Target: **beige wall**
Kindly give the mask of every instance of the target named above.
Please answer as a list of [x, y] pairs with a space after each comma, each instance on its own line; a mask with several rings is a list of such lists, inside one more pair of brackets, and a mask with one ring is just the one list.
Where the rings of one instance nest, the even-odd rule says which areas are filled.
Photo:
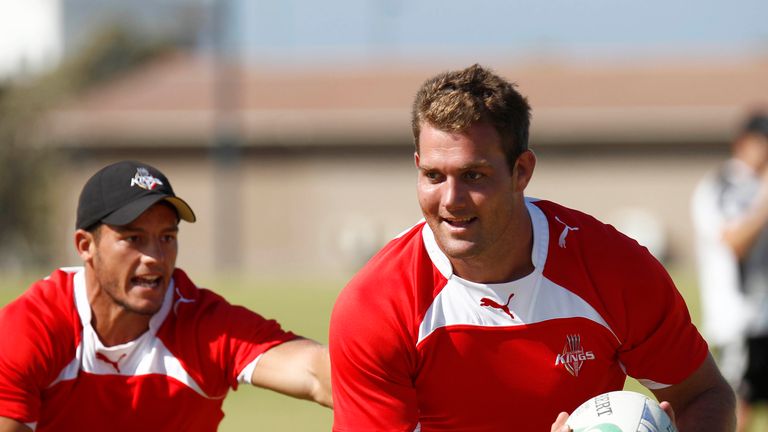
[[670, 264], [692, 265], [693, 237], [690, 220], [690, 198], [697, 181], [709, 170], [715, 167], [724, 155], [710, 153], [684, 153], [665, 155], [629, 155], [615, 154], [604, 156], [589, 155], [581, 156], [563, 156], [553, 155], [540, 157], [536, 174], [528, 189], [529, 195], [551, 199], [586, 212], [627, 232], [632, 229], [630, 215], [649, 215], [657, 220], [665, 236]]
[[[179, 154], [164, 152], [136, 151], [130, 156], [157, 166], [168, 175], [177, 193], [191, 204], [198, 217], [198, 223], [182, 225], [179, 265], [194, 273], [241, 272], [262, 277], [350, 276], [381, 244], [421, 218], [414, 191], [415, 173], [410, 150], [404, 146], [396, 151], [324, 154], [319, 149], [308, 155], [297, 152], [252, 152], [240, 157], [236, 166], [221, 170], [202, 152]], [[717, 162], [723, 155], [687, 151], [667, 155], [629, 154], [616, 151], [562, 152], [548, 149], [540, 152], [534, 179], [528, 189], [529, 195], [553, 200], [589, 213], [605, 221], [621, 224], [623, 209], [643, 209], [658, 220], [667, 236], [671, 256], [684, 265], [691, 264], [691, 234], [688, 212], [689, 197], [697, 179]], [[61, 225], [57, 230], [60, 261], [63, 265], [79, 262], [73, 252], [71, 236], [77, 195], [87, 177], [105, 164], [123, 157], [91, 155], [86, 158], [71, 156], [56, 184]]]

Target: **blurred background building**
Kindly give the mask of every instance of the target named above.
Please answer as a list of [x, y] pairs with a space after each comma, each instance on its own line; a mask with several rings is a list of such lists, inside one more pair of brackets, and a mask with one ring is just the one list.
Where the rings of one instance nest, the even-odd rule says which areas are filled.
[[128, 157], [157, 165], [171, 177], [175, 189], [198, 212], [199, 223], [182, 227], [180, 266], [203, 272], [239, 272], [263, 275], [322, 276], [351, 274], [386, 241], [421, 218], [416, 200], [409, 113], [413, 94], [422, 81], [437, 72], [480, 62], [516, 82], [533, 107], [532, 147], [540, 159], [528, 193], [587, 211], [632, 235], [670, 266], [692, 266], [692, 237], [688, 207], [693, 184], [727, 154], [727, 144], [748, 109], [768, 103], [768, 2], [756, 0], [677, 2], [486, 0], [467, 2], [379, 0], [280, 1], [234, 0], [101, 1], [89, 0], [0, 0], [0, 23], [10, 30], [0, 51], [0, 70], [5, 83], [0, 98], [1, 113], [27, 113], [20, 121], [0, 115], [0, 266], [78, 263], [71, 244], [77, 195], [86, 178], [103, 164]]

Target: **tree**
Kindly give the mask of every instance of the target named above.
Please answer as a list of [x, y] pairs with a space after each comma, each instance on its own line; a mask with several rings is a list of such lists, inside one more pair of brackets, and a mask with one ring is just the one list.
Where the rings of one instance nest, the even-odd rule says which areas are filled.
[[51, 218], [51, 207], [50, 184], [56, 177], [57, 161], [62, 155], [42, 131], [42, 122], [47, 112], [65, 100], [95, 85], [109, 80], [171, 49], [173, 44], [163, 41], [145, 41], [118, 27], [112, 27], [98, 33], [80, 53], [66, 60], [56, 69], [41, 76], [0, 85], [0, 269], [17, 268], [49, 264], [53, 249], [49, 243], [51, 229], [60, 229]]

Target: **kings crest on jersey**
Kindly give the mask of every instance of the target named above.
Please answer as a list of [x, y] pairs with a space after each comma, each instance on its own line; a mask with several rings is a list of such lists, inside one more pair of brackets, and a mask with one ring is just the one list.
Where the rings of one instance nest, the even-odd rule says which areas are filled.
[[581, 336], [576, 334], [572, 335], [568, 335], [567, 340], [562, 353], [557, 355], [555, 362], [555, 366], [562, 364], [569, 373], [574, 376], [578, 376], [584, 362], [590, 360], [594, 360], [596, 355], [591, 351], [585, 351], [581, 345]]

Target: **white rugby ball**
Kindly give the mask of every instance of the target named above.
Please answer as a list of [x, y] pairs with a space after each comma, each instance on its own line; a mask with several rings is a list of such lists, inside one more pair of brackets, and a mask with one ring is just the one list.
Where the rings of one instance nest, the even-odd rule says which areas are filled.
[[566, 422], [574, 432], [677, 432], [676, 428], [669, 418], [656, 401], [639, 393], [628, 391], [615, 391], [599, 395], [588, 400], [574, 410]]

